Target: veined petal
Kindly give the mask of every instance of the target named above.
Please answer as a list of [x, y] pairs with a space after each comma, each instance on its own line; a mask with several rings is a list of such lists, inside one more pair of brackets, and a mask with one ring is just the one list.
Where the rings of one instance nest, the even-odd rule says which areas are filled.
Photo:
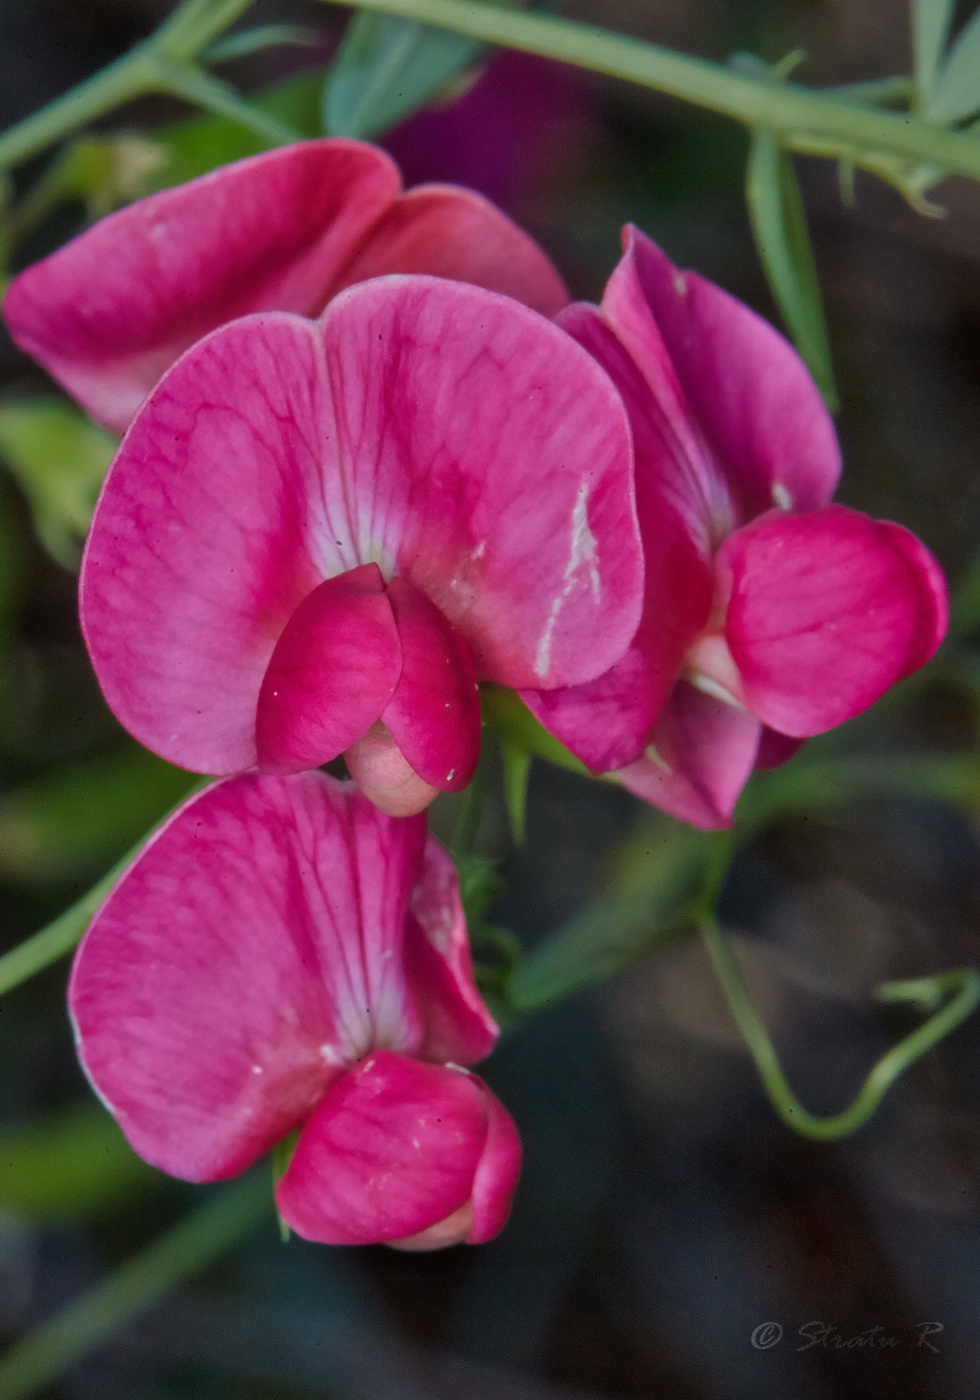
[[731, 827], [734, 805], [755, 764], [762, 726], [754, 715], [741, 708], [726, 703], [681, 680], [660, 718], [646, 755], [614, 776], [634, 795], [664, 811], [699, 828], [710, 830]]
[[891, 685], [922, 665], [936, 650], [945, 632], [947, 619], [945, 582], [936, 560], [916, 538], [896, 524], [880, 522], [842, 506], [795, 515], [774, 510], [731, 536], [719, 553], [718, 568], [730, 591], [725, 626], [728, 646], [741, 678], [742, 699], [765, 724], [791, 737], [801, 738], [826, 731], [866, 709]]
[[637, 759], [644, 749], [663, 702], [661, 677], [653, 671], [647, 654], [635, 641], [622, 660], [598, 679], [580, 685], [549, 691], [521, 690], [520, 697], [539, 722], [596, 775], [623, 768]]
[[[625, 256], [608, 284], [602, 305], [603, 314], [636, 358], [679, 441], [684, 441], [684, 421], [696, 423], [703, 454], [699, 469], [724, 478], [740, 516], [733, 526], [774, 506], [802, 511], [827, 504], [840, 474], [840, 454], [833, 426], [816, 386], [795, 350], [776, 330], [745, 305], [697, 274], [679, 271], [656, 245], [638, 230], [629, 226], [624, 232]], [[698, 463], [697, 452], [687, 448], [688, 461]]]
[[293, 1157], [276, 1190], [276, 1204], [285, 1221], [304, 1238], [331, 1244], [364, 1244], [396, 1240], [418, 1234], [454, 1214], [469, 1201], [488, 1134], [488, 1115], [482, 1083], [464, 1071], [425, 1063], [380, 1050], [332, 1082], [303, 1129]]
[[141, 853], [99, 910], [76, 955], [68, 996], [80, 1055], [87, 1073], [136, 1151], [161, 1169], [192, 1180], [213, 1180], [237, 1173], [305, 1118], [331, 1078], [385, 1026], [392, 1042], [396, 1022], [406, 1046], [418, 1039], [408, 994], [397, 966], [406, 906], [425, 838], [424, 822], [392, 823], [369, 808], [350, 788], [318, 772], [282, 779], [251, 775], [218, 783], [184, 804]]
[[[607, 674], [585, 685], [545, 692], [523, 691], [522, 698], [541, 723], [596, 773], [622, 768], [640, 757], [655, 720], [669, 698], [689, 646], [708, 621], [713, 589], [710, 556], [709, 504], [683, 456], [683, 444], [665, 428], [654, 396], [636, 364], [594, 308], [575, 304], [559, 320], [608, 373], [624, 400], [632, 426], [636, 461], [636, 494], [645, 568], [643, 616], [629, 652]], [[671, 372], [668, 360], [661, 364], [668, 383]]]
[[430, 278], [391, 277], [354, 286], [331, 302], [322, 320], [330, 380], [357, 523], [359, 558], [378, 558], [387, 576], [398, 574], [420, 588], [469, 642], [479, 678], [546, 688], [593, 679], [623, 655], [640, 619], [642, 569], [631, 487], [631, 453], [625, 413], [611, 383], [589, 356], [562, 331], [517, 303], [477, 288]]
[[420, 590], [397, 576], [389, 585], [387, 597], [393, 612], [401, 651], [401, 671], [394, 691], [381, 716], [409, 765], [423, 781], [445, 791], [462, 791], [472, 778], [480, 751], [481, 711], [471, 655], [467, 643]]
[[270, 309], [317, 315], [342, 267], [350, 261], [362, 238], [398, 195], [401, 179], [392, 161], [378, 147], [348, 140], [318, 140], [296, 143], [232, 164], [200, 178], [135, 203], [99, 222], [54, 254], [13, 279], [3, 309], [16, 342], [41, 363], [92, 415], [121, 432], [146, 394], [179, 354], [209, 331], [246, 313]]
[[421, 273], [469, 283], [505, 294], [551, 318], [570, 300], [557, 270], [536, 242], [491, 202], [473, 191], [449, 185], [417, 186], [398, 199], [373, 228], [337, 281], [335, 290], [387, 273]]
[[487, 1137], [474, 1180], [471, 1198], [473, 1217], [469, 1231], [465, 1238], [467, 1243], [478, 1244], [490, 1240], [502, 1229], [508, 1218], [521, 1167], [522, 1151], [517, 1128], [506, 1107], [483, 1085], [488, 1121]]
[[426, 848], [421, 876], [413, 888], [405, 940], [405, 972], [416, 994], [424, 1031], [418, 1054], [431, 1061], [470, 1065], [488, 1056], [500, 1033], [477, 988], [455, 865], [447, 852], [430, 837]]
[[256, 726], [258, 761], [264, 772], [292, 772], [317, 767], [339, 756], [375, 723], [396, 689], [403, 664], [398, 632], [379, 567], [370, 563], [323, 582], [299, 605], [277, 642], [260, 690]]
[[83, 629], [105, 698], [124, 726], [147, 747], [188, 770], [221, 774], [240, 771], [256, 764], [255, 719], [260, 687], [280, 634], [298, 606], [324, 578], [359, 564], [352, 545], [342, 481], [323, 465], [333, 446], [316, 324], [291, 315], [271, 314], [247, 318], [215, 332], [185, 354], [157, 386], [128, 431], [104, 485], [83, 559], [79, 593]]

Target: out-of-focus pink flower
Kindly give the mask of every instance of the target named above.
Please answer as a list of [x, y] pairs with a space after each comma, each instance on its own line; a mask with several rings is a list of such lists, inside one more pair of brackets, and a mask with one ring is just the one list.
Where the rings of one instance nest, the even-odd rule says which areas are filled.
[[309, 772], [284, 778], [249, 775], [220, 782], [185, 803], [141, 853], [98, 912], [76, 955], [68, 995], [82, 1064], [135, 1151], [171, 1175], [202, 1183], [235, 1176], [295, 1129], [299, 1140], [275, 1194], [280, 1213], [301, 1236], [326, 1243], [392, 1242], [413, 1249], [490, 1239], [505, 1222], [520, 1166], [520, 1144], [512, 1119], [479, 1078], [462, 1068], [488, 1055], [498, 1032], [475, 987], [454, 867], [444, 850], [426, 835], [425, 817], [397, 820], [382, 815], [350, 784]]
[[578, 69], [514, 50], [497, 51], [470, 88], [451, 100], [425, 106], [381, 138], [409, 181], [447, 180], [473, 187], [520, 218], [520, 207], [567, 178], [579, 163], [586, 161], [593, 137], [591, 76]]
[[632, 490], [632, 453], [624, 408], [607, 376], [572, 337], [514, 300], [459, 283], [407, 275], [364, 282], [335, 297], [318, 323], [278, 312], [242, 318], [199, 342], [173, 366], [137, 414], [110, 471], [92, 524], [81, 577], [82, 623], [103, 692], [122, 723], [145, 745], [182, 767], [222, 775], [258, 767], [279, 773], [317, 767], [343, 753], [362, 788], [395, 816], [420, 810], [440, 790], [460, 790], [471, 778], [479, 747], [478, 679], [548, 689], [592, 679], [614, 664], [629, 645], [641, 612], [642, 558]]
[[336, 292], [361, 280], [388, 273], [425, 273], [483, 286], [511, 296], [550, 316], [568, 302], [563, 282], [539, 246], [497, 208], [475, 192], [446, 185], [425, 185], [403, 193], [397, 166], [377, 147], [356, 141], [327, 139], [302, 142], [232, 164], [186, 184], [146, 198], [108, 217], [14, 279], [4, 300], [4, 313], [15, 341], [38, 361], [95, 417], [121, 433], [148, 391], [180, 353], [211, 330], [247, 313], [276, 309], [316, 317]]
[[697, 274], [679, 271], [648, 238], [627, 229], [624, 256], [610, 280], [600, 308], [575, 304], [557, 318], [609, 372], [627, 404], [634, 435], [638, 508], [646, 562], [645, 609], [633, 647], [612, 670], [588, 686], [523, 697], [540, 721], [595, 772], [613, 771], [630, 791], [675, 815], [704, 828], [729, 826], [735, 802], [752, 768], [782, 762], [805, 739], [852, 718], [931, 657], [945, 634], [948, 601], [942, 572], [930, 552], [904, 528], [829, 502], [841, 470], [836, 436], [815, 385], [792, 347], [755, 313]]

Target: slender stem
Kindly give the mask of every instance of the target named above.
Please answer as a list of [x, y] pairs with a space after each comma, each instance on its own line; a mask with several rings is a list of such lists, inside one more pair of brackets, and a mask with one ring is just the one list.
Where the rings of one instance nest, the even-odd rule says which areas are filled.
[[916, 90], [914, 80], [908, 76], [895, 75], [891, 77], [835, 86], [824, 90], [826, 96], [842, 101], [861, 105], [884, 106], [907, 103], [913, 99]]
[[980, 1003], [980, 975], [973, 969], [958, 970], [911, 982], [885, 984], [876, 990], [877, 999], [934, 1004], [949, 996], [949, 1002], [888, 1052], [874, 1066], [852, 1103], [837, 1115], [815, 1116], [802, 1106], [791, 1089], [765, 1027], [751, 1003], [741, 969], [714, 916], [704, 914], [697, 924], [734, 1018], [743, 1035], [769, 1099], [781, 1120], [798, 1133], [819, 1140], [835, 1140], [853, 1133], [868, 1121], [895, 1080], [916, 1060], [960, 1024]]
[[440, 27], [490, 43], [512, 47], [641, 84], [730, 117], [752, 127], [767, 127], [789, 144], [797, 134], [829, 140], [843, 155], [862, 149], [890, 153], [934, 163], [950, 172], [980, 178], [980, 141], [911, 116], [866, 109], [799, 86], [751, 78], [725, 66], [701, 60], [590, 25], [548, 15], [508, 9], [471, 0], [357, 0], [360, 9], [392, 14]]
[[93, 915], [111, 888], [123, 866], [122, 861], [65, 912], [42, 930], [0, 957], [0, 995], [4, 994], [45, 969], [73, 950], [80, 940]]
[[0, 996], [42, 971], [73, 950], [81, 939], [92, 917], [119, 877], [149, 840], [174, 813], [213, 780], [204, 778], [193, 785], [144, 837], [138, 842], [78, 901], [46, 927], [0, 957]]
[[248, 7], [252, 0], [184, 0], [160, 27], [155, 34], [35, 114], [12, 127], [0, 137], [0, 169], [8, 168], [39, 152], [106, 113], [146, 93], [174, 90], [161, 80], [161, 62], [188, 64], [214, 37]]
[[19, 1400], [51, 1382], [176, 1286], [218, 1257], [271, 1213], [269, 1184], [265, 1172], [260, 1171], [230, 1188], [221, 1189], [203, 1206], [7, 1352], [0, 1362], [0, 1400]]
[[300, 133], [242, 98], [229, 85], [191, 65], [158, 61], [159, 83], [170, 92], [205, 109], [235, 121], [256, 133], [274, 145], [287, 144], [300, 139]]
[[254, 0], [184, 0], [160, 26], [152, 42], [162, 52], [177, 60], [187, 61], [199, 55], [210, 42], [251, 6]]
[[109, 111], [132, 100], [144, 92], [156, 89], [154, 66], [145, 46], [140, 46], [100, 71], [42, 109], [0, 135], [0, 169], [8, 168], [42, 150]]

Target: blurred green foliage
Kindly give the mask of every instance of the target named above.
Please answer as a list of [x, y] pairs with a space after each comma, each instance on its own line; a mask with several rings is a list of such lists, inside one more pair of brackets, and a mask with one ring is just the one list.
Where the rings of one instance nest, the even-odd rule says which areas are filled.
[[112, 1117], [92, 1098], [37, 1117], [24, 1127], [0, 1132], [0, 1210], [38, 1222], [98, 1214], [128, 1205], [135, 1195], [168, 1183], [168, 1179], [137, 1157], [129, 1147]]
[[129, 743], [118, 751], [48, 773], [0, 796], [0, 879], [30, 883], [86, 877], [102, 869], [126, 851], [166, 811], [182, 798], [195, 780], [192, 775], [170, 765], [135, 744]]
[[53, 557], [66, 568], [76, 568], [97, 495], [116, 446], [116, 439], [65, 401], [52, 398], [37, 398], [0, 403], [0, 457], [22, 488], [28, 500], [37, 533]]

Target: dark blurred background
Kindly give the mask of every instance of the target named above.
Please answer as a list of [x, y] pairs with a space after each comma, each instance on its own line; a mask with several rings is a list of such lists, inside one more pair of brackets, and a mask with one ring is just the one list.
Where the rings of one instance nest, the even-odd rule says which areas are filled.
[[[843, 1144], [816, 1145], [786, 1131], [767, 1106], [699, 944], [683, 938], [609, 982], [511, 1030], [486, 1070], [523, 1132], [527, 1163], [511, 1225], [491, 1246], [424, 1256], [281, 1243], [272, 1219], [212, 1270], [176, 1293], [44, 1393], [72, 1400], [233, 1400], [641, 1397], [645, 1400], [972, 1400], [980, 1391], [980, 1021], [970, 1022], [901, 1079], [869, 1126]], [[830, 811], [797, 812], [770, 823], [738, 857], [722, 906], [755, 995], [802, 1100], [816, 1112], [843, 1107], [876, 1057], [915, 1022], [870, 1000], [875, 983], [980, 962], [980, 861], [971, 804], [869, 796]], [[447, 179], [481, 188], [537, 234], [580, 297], [596, 298], [618, 255], [619, 225], [633, 220], [668, 250], [778, 321], [756, 258], [741, 193], [747, 140], [737, 126], [642, 90], [506, 53], [458, 100], [418, 114], [385, 139], [411, 182]], [[971, 564], [980, 538], [980, 186], [950, 180], [933, 193], [946, 217], [923, 217], [890, 190], [859, 174], [855, 207], [844, 208], [831, 164], [799, 161], [841, 391], [845, 502], [916, 529], [957, 580]], [[103, 707], [77, 632], [73, 575], [40, 547], [22, 488], [0, 474], [3, 681], [0, 690], [0, 947], [11, 946], [72, 902], [178, 794], [183, 778], [134, 750]], [[111, 1134], [74, 1061], [60, 965], [0, 1001], [0, 1334], [13, 1341], [100, 1278], [207, 1195], [140, 1167]], [[801, 47], [800, 82], [838, 83], [910, 70], [905, 0], [569, 0], [562, 12], [715, 59], [749, 49], [771, 62]], [[527, 845], [516, 853], [497, 812], [484, 824], [483, 849], [502, 857], [507, 892], [493, 916], [532, 945], [598, 894], [643, 813], [625, 793], [536, 764], [532, 776]], [[0, 127], [27, 115], [145, 34], [172, 6], [159, 0], [1, 0]], [[866, 731], [881, 752], [969, 753], [978, 733], [972, 696], [939, 677]], [[320, 30], [322, 49], [276, 50], [225, 69], [244, 89], [262, 88], [328, 56], [346, 12], [303, 0], [261, 0], [248, 22], [291, 20]], [[5, 341], [0, 349], [3, 397], [50, 391], [41, 374]], [[38, 256], [77, 229], [82, 211], [68, 204], [41, 224], [20, 259]], [[113, 128], [146, 129], [183, 115], [178, 105], [153, 101], [112, 119]], [[39, 161], [18, 175], [23, 189], [43, 171]]]

